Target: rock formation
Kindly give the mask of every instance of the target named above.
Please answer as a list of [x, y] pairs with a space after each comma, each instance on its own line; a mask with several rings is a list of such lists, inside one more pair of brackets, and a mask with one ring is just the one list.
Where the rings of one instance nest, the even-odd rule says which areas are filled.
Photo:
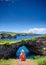
[[31, 51], [36, 54], [39, 55], [46, 55], [46, 37], [42, 37], [40, 38], [36, 38], [36, 40], [35, 41], [29, 40], [25, 43], [24, 44], [20, 42], [9, 45], [0, 45], [0, 58], [7, 58], [5, 59], [10, 58], [16, 58], [15, 55], [16, 57], [16, 52], [18, 48], [19, 50], [19, 47], [24, 45], [25, 46]]

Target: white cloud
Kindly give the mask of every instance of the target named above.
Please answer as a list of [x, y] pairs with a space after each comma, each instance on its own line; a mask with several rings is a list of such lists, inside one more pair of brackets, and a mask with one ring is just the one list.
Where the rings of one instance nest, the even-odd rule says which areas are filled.
[[28, 33], [32, 32], [38, 34], [45, 34], [46, 32], [46, 28], [33, 28], [29, 29], [22, 32]]

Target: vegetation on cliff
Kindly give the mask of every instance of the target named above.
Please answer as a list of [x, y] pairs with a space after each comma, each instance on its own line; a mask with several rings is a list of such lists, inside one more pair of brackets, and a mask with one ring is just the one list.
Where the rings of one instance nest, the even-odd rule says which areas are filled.
[[46, 37], [46, 34], [43, 35]]

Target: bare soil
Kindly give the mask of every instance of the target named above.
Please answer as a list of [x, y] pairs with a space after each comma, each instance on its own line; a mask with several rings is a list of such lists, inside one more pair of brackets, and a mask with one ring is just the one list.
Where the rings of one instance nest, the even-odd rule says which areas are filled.
[[26, 61], [21, 61], [17, 59], [16, 61], [15, 59], [11, 65], [37, 65], [37, 63], [35, 61], [27, 59]]

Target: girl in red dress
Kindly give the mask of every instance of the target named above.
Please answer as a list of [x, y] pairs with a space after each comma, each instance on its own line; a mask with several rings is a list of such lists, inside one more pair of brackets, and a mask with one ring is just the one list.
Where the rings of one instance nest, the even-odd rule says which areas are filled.
[[21, 61], [25, 61], [26, 59], [26, 57], [23, 49], [20, 54], [20, 58], [19, 56], [20, 60]]

